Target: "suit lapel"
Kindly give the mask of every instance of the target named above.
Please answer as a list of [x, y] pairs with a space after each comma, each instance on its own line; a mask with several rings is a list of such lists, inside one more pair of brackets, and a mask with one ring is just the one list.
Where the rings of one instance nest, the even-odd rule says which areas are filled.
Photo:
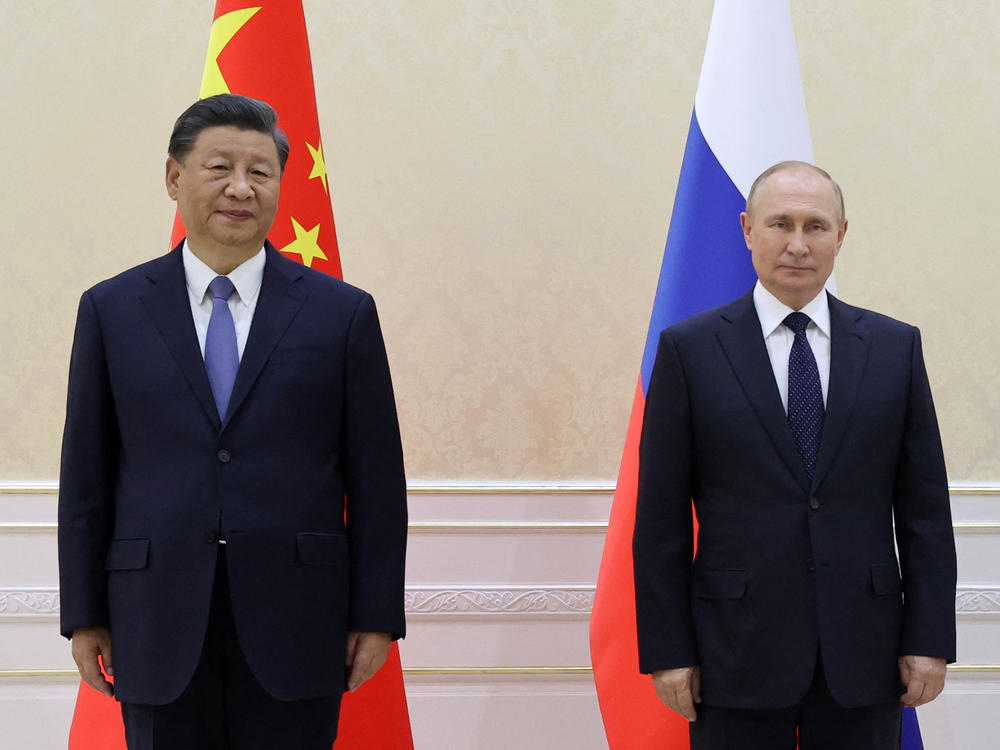
[[173, 358], [211, 422], [218, 429], [220, 421], [206, 371], [191, 313], [190, 303], [186, 287], [181, 250], [181, 244], [147, 273], [148, 286], [139, 296], [153, 320]]
[[796, 449], [777, 387], [751, 292], [724, 308], [721, 314], [722, 321], [717, 335], [737, 379], [778, 453], [804, 490], [809, 488], [809, 482]]
[[296, 283], [305, 274], [301, 265], [281, 256], [268, 241], [265, 246], [266, 250], [266, 261], [262, 283], [248, 338], [237, 374], [227, 412], [223, 421], [222, 428], [226, 426], [240, 407], [259, 376], [272, 351], [300, 309], [307, 295]]
[[813, 485], [818, 487], [829, 468], [845, 432], [856, 401], [867, 361], [870, 342], [863, 325], [863, 311], [840, 302], [833, 295], [828, 295], [831, 325], [831, 353], [830, 374], [825, 417]]

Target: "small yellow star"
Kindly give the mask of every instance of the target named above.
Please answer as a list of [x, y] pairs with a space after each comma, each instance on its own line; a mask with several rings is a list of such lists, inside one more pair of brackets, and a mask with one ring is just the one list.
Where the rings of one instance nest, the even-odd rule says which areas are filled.
[[325, 193], [328, 195], [327, 172], [321, 142], [318, 142], [318, 145], [315, 149], [310, 143], [306, 142], [307, 147], [313, 160], [313, 167], [307, 179], [312, 179], [317, 177], [321, 178]]
[[306, 230], [292, 217], [291, 221], [296, 239], [280, 250], [285, 253], [293, 253], [301, 255], [303, 265], [311, 267], [313, 261], [316, 257], [325, 260], [329, 259], [318, 245], [318, 236], [321, 224], [316, 224], [312, 229]]
[[219, 16], [212, 24], [207, 54], [199, 98], [204, 98], [218, 94], [231, 93], [218, 64], [218, 57], [226, 46], [244, 25], [259, 11], [262, 7], [251, 7], [230, 12]]

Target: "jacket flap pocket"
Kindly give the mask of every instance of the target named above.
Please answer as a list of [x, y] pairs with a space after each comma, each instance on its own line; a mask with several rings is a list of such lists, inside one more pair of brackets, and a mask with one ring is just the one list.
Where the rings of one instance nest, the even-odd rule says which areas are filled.
[[876, 595], [895, 595], [901, 593], [901, 581], [898, 569], [894, 563], [888, 564], [871, 565], [871, 579], [873, 589]]
[[297, 536], [297, 546], [298, 558], [301, 563], [309, 565], [329, 566], [346, 563], [346, 535], [312, 532], [299, 532]]
[[716, 599], [739, 599], [744, 595], [746, 587], [746, 575], [744, 570], [700, 570], [695, 575], [692, 588], [694, 596], [701, 598]]
[[133, 570], [145, 568], [148, 562], [149, 539], [143, 538], [136, 538], [132, 539], [113, 539], [109, 545], [106, 557], [105, 570], [109, 571], [120, 570]]

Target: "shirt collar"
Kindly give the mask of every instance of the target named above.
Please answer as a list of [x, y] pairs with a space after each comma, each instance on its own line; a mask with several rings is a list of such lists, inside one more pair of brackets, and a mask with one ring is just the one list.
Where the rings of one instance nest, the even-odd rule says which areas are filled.
[[[263, 246], [260, 251], [245, 261], [227, 275], [234, 285], [239, 301], [248, 306], [258, 293], [262, 282], [266, 258]], [[183, 264], [187, 285], [199, 303], [204, 302], [210, 284], [219, 274], [201, 260], [190, 249], [186, 239], [182, 251]]]
[[[779, 300], [757, 280], [753, 292], [753, 301], [761, 326], [762, 331], [765, 338], [769, 337], [783, 322], [787, 315], [795, 311]], [[830, 337], [830, 319], [828, 298], [825, 287], [820, 293], [801, 309], [825, 336]]]

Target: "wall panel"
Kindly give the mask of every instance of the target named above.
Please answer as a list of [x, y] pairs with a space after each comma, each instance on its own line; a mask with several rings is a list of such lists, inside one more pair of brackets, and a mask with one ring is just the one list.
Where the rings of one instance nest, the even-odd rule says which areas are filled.
[[[406, 600], [409, 636], [400, 646], [417, 750], [459, 747], [471, 750], [560, 747], [605, 748], [589, 660], [588, 619], [613, 488], [604, 483], [413, 482], [410, 488], [411, 525]], [[67, 643], [57, 634], [58, 595], [55, 571], [55, 484], [0, 483], [0, 722], [21, 746], [56, 747], [68, 727], [76, 682], [64, 676], [73, 667]], [[950, 671], [945, 696], [919, 713], [928, 750], [989, 745], [1000, 729], [1000, 579], [994, 561], [1000, 545], [1000, 485], [955, 484], [952, 488], [952, 502], [961, 567], [956, 605], [959, 633], [959, 665]]]

